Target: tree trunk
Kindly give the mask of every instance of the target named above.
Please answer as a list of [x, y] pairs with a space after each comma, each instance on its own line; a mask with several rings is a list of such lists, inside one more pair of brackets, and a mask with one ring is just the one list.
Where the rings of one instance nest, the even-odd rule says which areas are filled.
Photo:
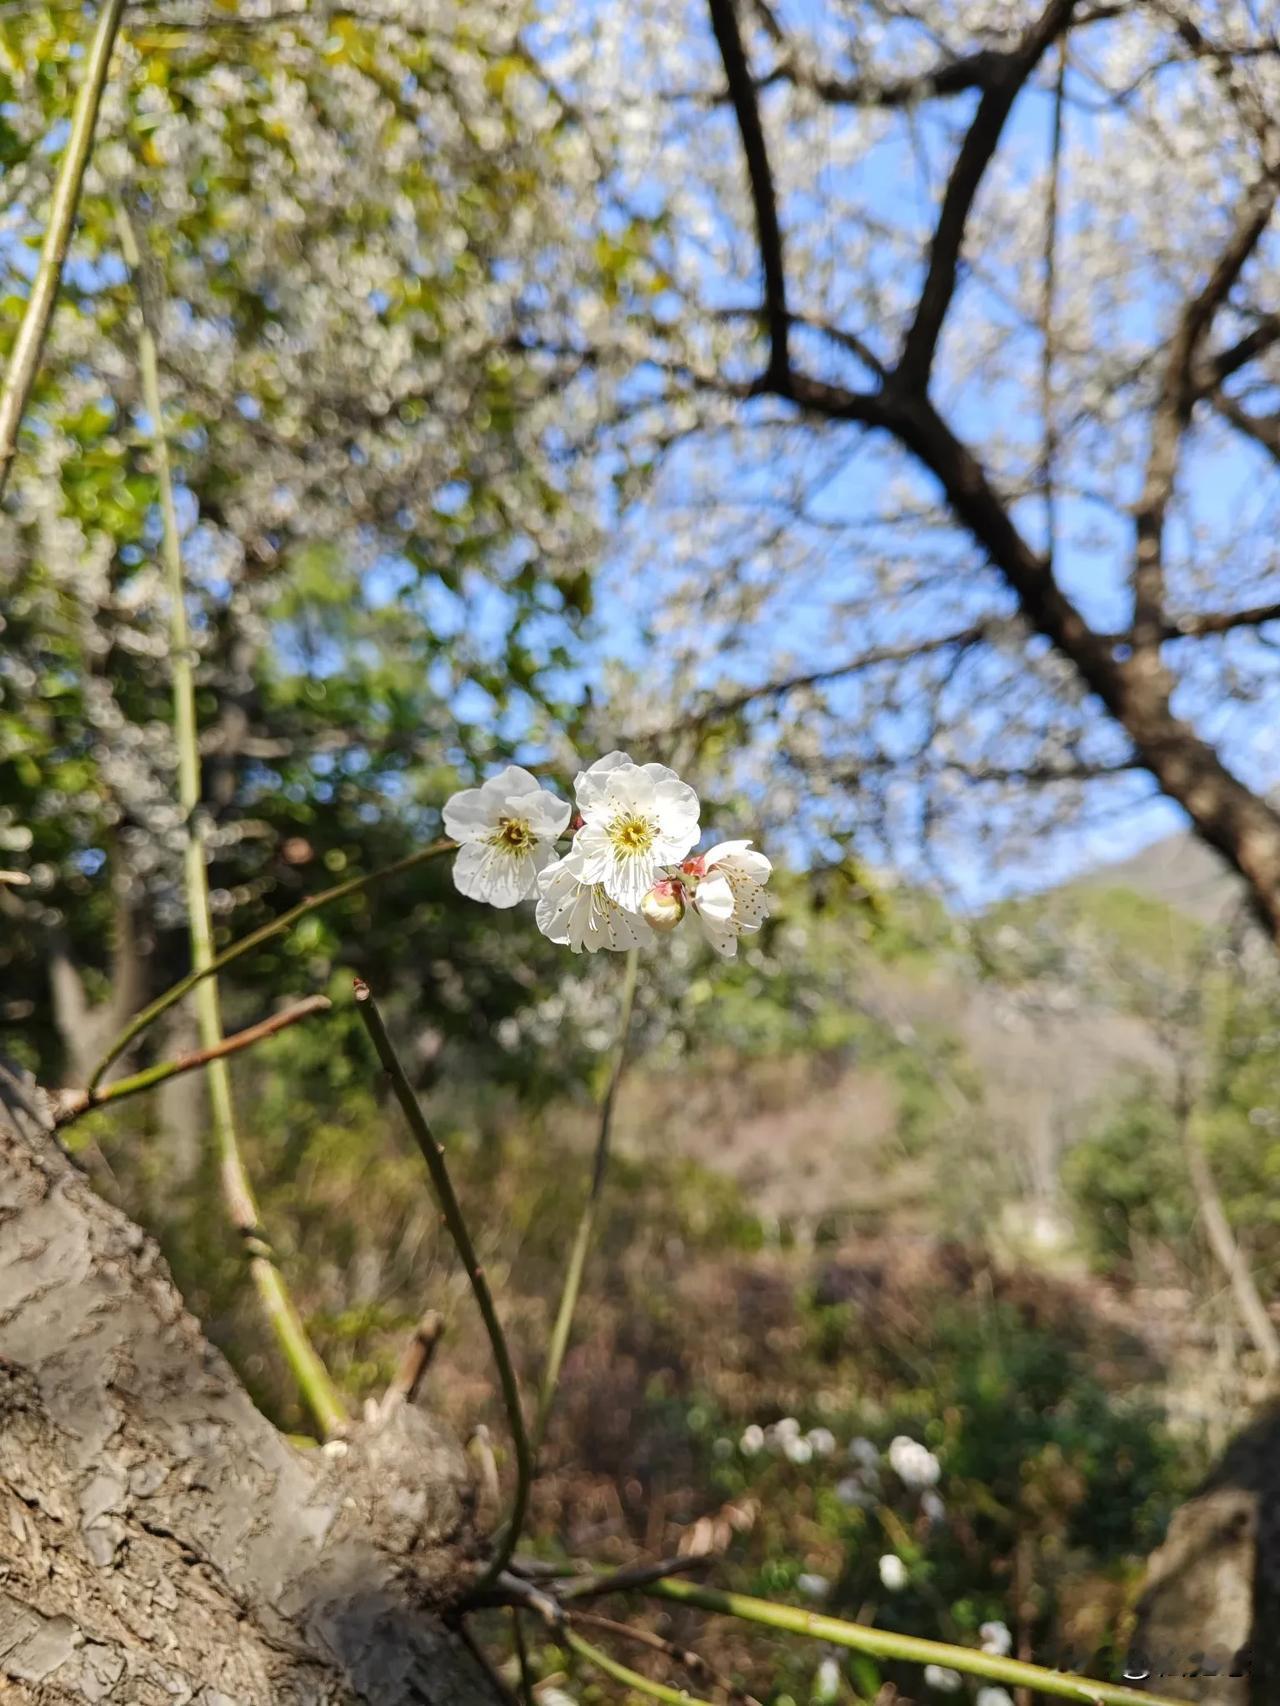
[[464, 1458], [455, 1440], [422, 1412], [403, 1405], [383, 1428], [359, 1427], [338, 1448], [296, 1450], [253, 1406], [228, 1366], [185, 1312], [156, 1246], [138, 1227], [98, 1198], [53, 1140], [41, 1097], [0, 1067], [0, 1695], [17, 1700], [216, 1706], [296, 1706], [364, 1702], [374, 1706], [494, 1706], [492, 1685], [441, 1617], [473, 1572], [476, 1555]]
[[1152, 1691], [1209, 1706], [1275, 1706], [1280, 1696], [1280, 1410], [1262, 1415], [1232, 1442], [1198, 1493], [1175, 1513], [1166, 1541], [1150, 1560], [1131, 1650], [1131, 1672], [1150, 1672], [1146, 1685]]

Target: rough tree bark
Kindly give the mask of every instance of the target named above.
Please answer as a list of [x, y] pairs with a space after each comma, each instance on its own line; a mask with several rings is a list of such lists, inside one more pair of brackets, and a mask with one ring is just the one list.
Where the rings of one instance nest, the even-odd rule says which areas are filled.
[[344, 1450], [296, 1450], [255, 1409], [228, 1366], [185, 1311], [154, 1242], [98, 1197], [53, 1140], [41, 1097], [0, 1068], [0, 1693], [6, 1700], [272, 1706], [420, 1703], [424, 1706], [494, 1706], [493, 1688], [443, 1616], [476, 1562], [465, 1460], [455, 1440], [421, 1411], [402, 1405], [384, 1427], [355, 1429]]

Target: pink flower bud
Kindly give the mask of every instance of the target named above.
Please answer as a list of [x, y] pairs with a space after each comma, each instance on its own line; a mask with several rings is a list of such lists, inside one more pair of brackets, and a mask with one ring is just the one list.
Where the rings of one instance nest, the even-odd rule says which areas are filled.
[[659, 881], [645, 894], [641, 902], [640, 910], [647, 923], [656, 931], [666, 933], [676, 928], [685, 914], [685, 898], [683, 885], [676, 880], [668, 878]]

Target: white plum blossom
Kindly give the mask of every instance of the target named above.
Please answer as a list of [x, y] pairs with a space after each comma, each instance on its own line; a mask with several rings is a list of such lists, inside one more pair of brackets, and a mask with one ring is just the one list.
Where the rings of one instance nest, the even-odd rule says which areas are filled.
[[908, 1488], [919, 1490], [935, 1486], [940, 1477], [941, 1467], [937, 1457], [922, 1444], [906, 1436], [896, 1436], [888, 1448], [889, 1465]]
[[641, 947], [651, 931], [663, 935], [676, 929], [692, 904], [717, 952], [732, 957], [740, 935], [758, 930], [768, 911], [763, 887], [773, 867], [747, 840], [722, 842], [700, 857], [686, 858], [700, 836], [697, 792], [667, 767], [657, 763], [635, 764], [627, 753], [615, 749], [578, 774], [573, 788], [578, 811], [571, 845], [558, 857], [554, 845], [570, 825], [571, 808], [520, 766], [511, 765], [479, 787], [453, 794], [443, 809], [445, 831], [460, 844], [453, 877], [461, 893], [504, 909], [536, 894], [536, 925], [548, 938], [577, 952], [628, 951]]
[[742, 1454], [749, 1457], [757, 1455], [763, 1448], [765, 1444], [765, 1434], [763, 1428], [754, 1423], [747, 1426], [740, 1437], [739, 1448]]
[[997, 1686], [984, 1686], [978, 1690], [975, 1699], [975, 1706], [1014, 1706], [1012, 1698], [1006, 1690]]
[[574, 952], [606, 950], [621, 952], [642, 946], [648, 930], [638, 913], [622, 908], [607, 892], [603, 885], [585, 880], [582, 857], [576, 848], [544, 869], [537, 879], [538, 898], [534, 916], [539, 930], [553, 942], [569, 946]]
[[582, 820], [573, 851], [580, 856], [583, 881], [602, 885], [609, 897], [628, 912], [638, 912], [647, 892], [666, 874], [663, 868], [683, 860], [700, 835], [698, 795], [669, 768], [655, 763], [635, 766], [623, 752], [608, 755], [578, 777], [574, 793]]
[[809, 1464], [814, 1456], [814, 1448], [807, 1438], [792, 1436], [787, 1436], [782, 1443], [783, 1454], [794, 1465], [803, 1466]]
[[806, 1597], [813, 1600], [824, 1600], [831, 1592], [831, 1582], [827, 1577], [815, 1572], [807, 1572], [800, 1575], [797, 1579], [796, 1585], [799, 1592]]
[[707, 937], [717, 952], [726, 957], [736, 957], [740, 935], [758, 932], [770, 909], [764, 887], [773, 871], [769, 858], [753, 850], [750, 839], [719, 842], [704, 854], [686, 861], [682, 869], [694, 880], [692, 903]]
[[819, 1457], [826, 1457], [832, 1455], [836, 1448], [836, 1440], [834, 1434], [829, 1429], [820, 1426], [811, 1429], [805, 1437], [812, 1450], [813, 1454]]
[[878, 1571], [882, 1585], [890, 1592], [900, 1592], [907, 1585], [908, 1573], [906, 1566], [902, 1559], [895, 1554], [887, 1554], [881, 1556], [878, 1562]]
[[502, 908], [511, 908], [534, 893], [539, 874], [554, 857], [554, 843], [569, 825], [570, 806], [541, 785], [529, 771], [512, 764], [479, 787], [456, 792], [445, 804], [443, 818], [446, 833], [460, 844], [454, 867], [454, 884], [463, 895]]
[[963, 1685], [961, 1674], [951, 1668], [930, 1664], [924, 1668], [924, 1680], [927, 1686], [941, 1693], [951, 1694], [959, 1692]]
[[981, 1650], [985, 1653], [997, 1656], [1007, 1656], [1011, 1651], [1013, 1642], [1011, 1632], [1006, 1624], [998, 1620], [983, 1622], [979, 1630]]

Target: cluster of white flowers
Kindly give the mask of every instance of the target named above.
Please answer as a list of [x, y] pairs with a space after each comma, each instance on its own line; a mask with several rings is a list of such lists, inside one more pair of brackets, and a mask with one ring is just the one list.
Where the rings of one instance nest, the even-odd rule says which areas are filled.
[[667, 767], [654, 763], [636, 765], [625, 752], [613, 751], [577, 775], [574, 787], [577, 814], [569, 850], [557, 856], [556, 844], [569, 828], [573, 810], [525, 769], [512, 764], [480, 786], [454, 794], [444, 806], [444, 831], [460, 845], [454, 870], [455, 884], [464, 895], [505, 909], [536, 896], [536, 922], [545, 936], [578, 952], [623, 951], [640, 946], [650, 931], [669, 932], [692, 909], [716, 952], [733, 958], [740, 936], [758, 931], [769, 911], [765, 887], [773, 866], [745, 840], [720, 842], [699, 856], [692, 853], [700, 835], [698, 794]]
[[826, 1427], [816, 1427], [804, 1433], [797, 1418], [786, 1416], [766, 1428], [754, 1423], [745, 1428], [739, 1440], [739, 1449], [744, 1456], [753, 1457], [766, 1450], [779, 1453], [792, 1463], [803, 1466], [818, 1458], [830, 1457], [835, 1451], [837, 1443], [834, 1435]]
[[936, 1486], [941, 1474], [941, 1466], [937, 1457], [922, 1444], [908, 1437], [899, 1435], [893, 1439], [888, 1450], [889, 1465], [906, 1487], [918, 1491]]

